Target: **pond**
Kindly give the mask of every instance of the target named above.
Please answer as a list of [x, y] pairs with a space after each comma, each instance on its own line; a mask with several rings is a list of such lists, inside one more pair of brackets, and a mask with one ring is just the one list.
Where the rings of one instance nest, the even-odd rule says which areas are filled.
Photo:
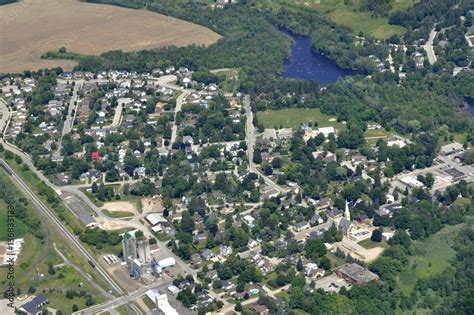
[[470, 97], [466, 97], [464, 98], [465, 102], [465, 106], [466, 105], [464, 109], [466, 112], [472, 116], [474, 116], [474, 98]]
[[285, 65], [284, 71], [283, 75], [285, 79], [293, 79], [312, 80], [319, 81], [321, 87], [327, 86], [329, 84], [336, 82], [338, 78], [354, 74], [354, 71], [347, 69], [343, 69], [327, 57], [322, 54], [313, 51], [310, 37], [295, 34], [285, 29], [280, 30], [294, 41], [291, 50], [291, 54]]

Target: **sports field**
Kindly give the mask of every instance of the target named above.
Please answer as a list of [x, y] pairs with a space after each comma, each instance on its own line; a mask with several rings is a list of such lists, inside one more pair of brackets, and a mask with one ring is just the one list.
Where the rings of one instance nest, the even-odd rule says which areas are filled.
[[332, 126], [336, 129], [341, 129], [344, 125], [336, 121], [334, 117], [331, 117], [321, 113], [321, 111], [317, 108], [290, 108], [292, 109], [274, 110], [269, 110], [257, 113], [257, 120], [267, 128], [294, 128], [299, 126], [303, 123], [317, 123], [317, 127], [328, 127]]
[[78, 0], [24, 0], [16, 3], [2, 6], [0, 12], [0, 19], [2, 26], [0, 34], [0, 72], [20, 72], [27, 69], [32, 70], [48, 67], [61, 66], [66, 69], [74, 67], [75, 61], [44, 60], [40, 58], [43, 53], [64, 47], [71, 52], [94, 55], [113, 50], [133, 51], [156, 48], [170, 45], [183, 46], [192, 44], [209, 45], [220, 39], [220, 35], [202, 26], [144, 10], [134, 10], [116, 6], [86, 3]]

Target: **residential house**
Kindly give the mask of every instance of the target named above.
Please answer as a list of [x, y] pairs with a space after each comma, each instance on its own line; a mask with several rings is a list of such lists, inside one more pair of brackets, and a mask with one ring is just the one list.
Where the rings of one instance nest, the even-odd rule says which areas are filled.
[[228, 256], [228, 255], [232, 254], [233, 250], [232, 251], [232, 247], [223, 245], [222, 243], [219, 247], [219, 249], [220, 255], [224, 257], [224, 256]]
[[46, 296], [42, 293], [41, 293], [36, 296], [26, 303], [19, 307], [19, 311], [23, 312], [27, 314], [38, 315], [42, 314], [42, 307], [49, 302]]
[[262, 315], [267, 315], [269, 312], [269, 310], [267, 306], [259, 304], [252, 304], [252, 308], [257, 314]]
[[201, 253], [202, 258], [207, 261], [210, 260], [215, 257], [214, 253], [210, 250], [208, 249], [204, 249]]
[[298, 223], [297, 223], [293, 225], [293, 230], [296, 232], [300, 232], [305, 230], [311, 227], [308, 221], [303, 221]]

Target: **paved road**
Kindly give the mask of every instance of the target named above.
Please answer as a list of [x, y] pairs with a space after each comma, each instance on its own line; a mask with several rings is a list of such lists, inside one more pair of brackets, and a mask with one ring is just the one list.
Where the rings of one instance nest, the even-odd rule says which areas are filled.
[[66, 119], [64, 122], [63, 128], [60, 140], [56, 151], [56, 155], [60, 155], [62, 144], [63, 137], [71, 132], [74, 122], [74, 117], [75, 115], [78, 96], [78, 92], [82, 87], [83, 81], [75, 81], [75, 84], [73, 90], [73, 95], [72, 95], [69, 103], [68, 112]]
[[431, 65], [435, 63], [437, 59], [433, 48], [433, 41], [437, 33], [434, 28], [430, 33], [429, 38], [425, 45], [424, 44], [424, 48], [427, 53], [428, 58]]
[[172, 134], [170, 144], [170, 148], [174, 142], [175, 143], [177, 135], [177, 125], [176, 120], [178, 112], [180, 112], [183, 104], [185, 103], [186, 99], [193, 91], [191, 90], [183, 90], [183, 92], [178, 96], [176, 100], [176, 104], [174, 116], [174, 120], [172, 128]]
[[249, 167], [249, 171], [257, 174], [263, 178], [266, 184], [276, 190], [281, 194], [285, 194], [290, 190], [280, 186], [273, 181], [258, 170], [258, 169], [253, 161], [253, 152], [256, 141], [255, 130], [253, 123], [253, 113], [251, 109], [250, 96], [246, 95], [244, 98], [244, 103], [246, 110], [246, 138], [248, 159]]
[[125, 105], [133, 101], [131, 98], [121, 98], [117, 100], [118, 105], [115, 109], [114, 117], [112, 123], [109, 125], [103, 127], [103, 129], [112, 129], [118, 127], [122, 121], [122, 116], [123, 110]]
[[57, 229], [59, 234], [67, 241], [70, 242], [71, 246], [76, 249], [83, 256], [89, 261], [93, 262], [95, 265], [95, 269], [99, 274], [116, 294], [123, 295], [124, 291], [120, 288], [110, 276], [84, 247], [80, 242], [63, 224], [52, 212], [49, 208], [46, 207], [43, 203], [33, 192], [20, 176], [18, 176], [12, 168], [4, 161], [0, 159], [0, 163], [5, 170], [11, 174], [11, 178], [17, 183], [19, 188], [33, 201], [34, 206], [43, 213], [43, 215], [47, 217], [51, 224]]
[[6, 133], [7, 129], [5, 128], [7, 125], [10, 118], [10, 112], [7, 105], [3, 99], [4, 98], [0, 98], [0, 116], [1, 114], [0, 121], [0, 132], [3, 136]]
[[118, 297], [104, 303], [97, 305], [92, 306], [79, 312], [73, 314], [96, 314], [112, 310], [126, 304], [130, 305], [130, 302], [141, 297], [145, 295], [146, 291], [150, 289], [157, 288], [166, 288], [172, 284], [172, 279], [167, 281], [160, 284], [153, 284], [146, 286], [131, 293], [127, 295]]

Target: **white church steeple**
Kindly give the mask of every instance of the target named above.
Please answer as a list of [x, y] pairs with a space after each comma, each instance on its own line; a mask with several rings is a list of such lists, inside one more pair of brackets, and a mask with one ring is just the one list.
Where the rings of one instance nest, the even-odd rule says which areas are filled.
[[349, 221], [351, 221], [349, 207], [347, 200], [346, 200], [345, 204], [345, 208], [344, 217]]

